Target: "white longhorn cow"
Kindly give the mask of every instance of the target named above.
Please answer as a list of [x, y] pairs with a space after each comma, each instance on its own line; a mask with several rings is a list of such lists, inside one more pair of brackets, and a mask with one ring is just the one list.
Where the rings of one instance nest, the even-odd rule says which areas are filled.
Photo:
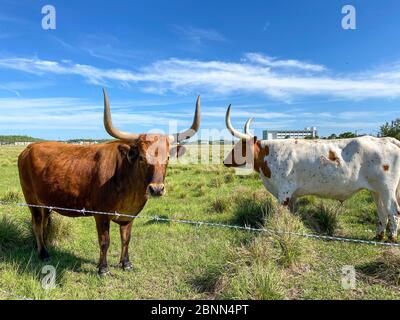
[[400, 141], [393, 138], [378, 138], [370, 136], [337, 140], [305, 140], [301, 139], [269, 140], [258, 140], [248, 132], [251, 119], [246, 122], [244, 133], [239, 132], [233, 128], [230, 119], [230, 105], [226, 114], [226, 125], [231, 134], [240, 139], [223, 162], [226, 167], [238, 167], [251, 166], [260, 176], [266, 189], [284, 205], [290, 205], [298, 196], [313, 195], [344, 201], [362, 189], [370, 190], [377, 206], [378, 215], [377, 238], [382, 241], [387, 224], [389, 241], [396, 242], [398, 224], [400, 212]]

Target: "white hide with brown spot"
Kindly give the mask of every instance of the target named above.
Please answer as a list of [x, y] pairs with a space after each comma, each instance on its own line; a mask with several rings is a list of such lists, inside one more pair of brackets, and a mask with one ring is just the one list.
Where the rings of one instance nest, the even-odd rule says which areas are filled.
[[400, 210], [400, 142], [392, 138], [377, 138], [369, 136], [359, 137], [360, 138], [337, 140], [267, 140], [261, 141], [261, 147], [269, 147], [269, 154], [263, 159], [271, 172], [271, 178], [266, 177], [260, 169], [259, 173], [265, 186], [281, 203], [285, 204], [299, 196], [314, 195], [343, 201], [362, 189], [366, 189], [371, 191], [377, 205], [379, 214], [378, 235], [382, 236], [388, 221], [389, 221], [389, 237], [397, 237], [398, 217]]

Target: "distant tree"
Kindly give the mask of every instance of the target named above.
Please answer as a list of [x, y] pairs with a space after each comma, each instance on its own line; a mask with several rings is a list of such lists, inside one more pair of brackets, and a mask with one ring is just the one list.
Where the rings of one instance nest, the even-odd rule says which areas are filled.
[[352, 132], [343, 132], [338, 135], [336, 134], [332, 134], [328, 136], [325, 138], [324, 139], [332, 140], [335, 139], [339, 139], [354, 138], [358, 136], [358, 135]]
[[338, 138], [341, 139], [350, 138], [354, 138], [358, 136], [355, 133], [351, 132], [345, 132], [340, 134], [339, 134]]
[[95, 139], [97, 140], [86, 138], [84, 138], [80, 139], [70, 139], [65, 142], [72, 143], [86, 142], [88, 143], [93, 142], [91, 143], [96, 142], [100, 143], [112, 141], [109, 139]]
[[380, 127], [380, 131], [379, 135], [383, 137], [393, 137], [399, 140], [400, 140], [400, 118], [398, 118], [390, 123], [386, 123], [382, 126]]
[[326, 138], [328, 139], [337, 139], [338, 138], [336, 134], [331, 134], [331, 135]]
[[24, 136], [18, 135], [6, 135], [8, 136], [3, 135], [1, 136], [0, 137], [0, 142], [5, 143], [25, 142], [32, 142], [41, 141], [41, 139], [35, 138], [29, 136], [23, 135]]

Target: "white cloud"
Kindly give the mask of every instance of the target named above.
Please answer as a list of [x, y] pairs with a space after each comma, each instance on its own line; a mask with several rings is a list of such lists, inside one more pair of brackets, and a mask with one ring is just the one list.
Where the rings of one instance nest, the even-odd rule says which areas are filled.
[[11, 23], [22, 24], [26, 24], [28, 21], [19, 17], [15, 16], [10, 16], [12, 15], [0, 13], [0, 22]]
[[291, 68], [309, 71], [318, 72], [327, 71], [326, 67], [322, 65], [314, 64], [309, 63], [296, 60], [279, 60], [275, 58], [260, 54], [261, 53], [248, 53], [244, 56], [248, 61], [256, 63], [274, 68]]
[[0, 91], [5, 91], [13, 93], [15, 96], [19, 97], [21, 96], [20, 91], [23, 90], [30, 90], [39, 89], [50, 86], [50, 83], [46, 82], [41, 82], [37, 81], [33, 82], [15, 81], [11, 81], [4, 83], [0, 82]]
[[[250, 112], [251, 111], [242, 110], [236, 107], [233, 107], [234, 116], [238, 118], [245, 118], [256, 117], [260, 119], [275, 119], [292, 118], [296, 115], [283, 112], [267, 112], [259, 110], [257, 113], [257, 110]], [[204, 111], [202, 111], [202, 115], [209, 117], [219, 118], [224, 119], [226, 114], [226, 107], [224, 108], [210, 108]]]
[[37, 58], [0, 58], [0, 68], [12, 69], [35, 74], [39, 76], [54, 75], [69, 75], [80, 76], [90, 83], [98, 85], [116, 81], [126, 85], [130, 83], [139, 84], [144, 91], [155, 93], [164, 93], [170, 91], [180, 94], [191, 94], [201, 92], [210, 94], [227, 96], [238, 93], [259, 94], [274, 98], [283, 101], [290, 101], [304, 97], [313, 97], [317, 96], [355, 100], [374, 98], [400, 98], [400, 65], [394, 65], [390, 71], [386, 68], [380, 70], [366, 71], [344, 75], [334, 75], [332, 71], [326, 74], [324, 66], [302, 62], [295, 60], [279, 60], [256, 54], [246, 54], [253, 59], [239, 62], [187, 60], [174, 58], [157, 61], [134, 72], [126, 69], [102, 69], [94, 66], [74, 63], [70, 61], [59, 61], [41, 60]]
[[277, 70], [271, 67], [265, 67], [251, 63], [237, 63], [214, 61], [206, 61], [169, 59], [157, 62], [146, 68], [139, 76], [141, 81], [152, 83], [153, 88], [157, 82], [162, 90], [167, 89], [178, 92], [186, 92], [200, 90], [229, 95], [236, 93], [256, 93], [283, 100], [290, 100], [296, 97], [309, 96], [331, 96], [352, 99], [359, 99], [379, 97], [384, 98], [398, 98], [400, 94], [400, 82], [388, 78], [378, 79], [373, 75], [363, 77], [362, 75], [354, 74], [347, 76], [309, 75], [296, 72], [289, 73]]
[[[75, 130], [86, 132], [90, 131], [100, 133], [100, 136], [107, 137], [103, 127], [103, 108], [101, 95], [100, 94], [98, 103], [89, 101], [86, 99], [68, 97], [48, 98], [0, 98], [0, 127], [4, 129], [15, 131], [16, 130], [49, 130], [61, 132], [64, 130]], [[150, 111], [146, 108], [151, 105], [157, 105], [161, 106], [167, 104], [156, 101], [138, 101], [134, 102], [126, 101], [122, 102], [118, 101], [112, 101], [112, 116], [116, 126], [126, 131], [130, 131], [139, 132], [171, 128], [175, 132], [175, 128], [178, 124], [180, 128], [190, 126], [193, 116], [193, 112], [185, 111], [178, 109], [173, 112], [155, 111]], [[193, 111], [195, 103], [193, 102]]]
[[190, 26], [184, 26], [174, 25], [173, 30], [181, 35], [193, 43], [197, 45], [201, 45], [204, 41], [223, 42], [227, 42], [226, 38], [214, 29], [208, 29], [198, 28]]
[[76, 75], [81, 76], [91, 83], [96, 84], [101, 84], [108, 80], [121, 81], [136, 81], [137, 79], [131, 72], [119, 69], [100, 69], [89, 65], [75, 64], [66, 60], [58, 61], [60, 62], [54, 61], [42, 60], [35, 58], [31, 59], [25, 58], [9, 58], [7, 59], [0, 59], [0, 68], [12, 69], [29, 73], [40, 75], [42, 76], [47, 74], [64, 75]]
[[[45, 98], [0, 98], [0, 126], [2, 133], [10, 134], [18, 131], [41, 132], [51, 132], [53, 137], [76, 137], [81, 136], [96, 137], [108, 137], [103, 127], [102, 116], [103, 109], [101, 92], [95, 102], [88, 99], [69, 97]], [[393, 116], [398, 115], [397, 111], [380, 112], [378, 108], [374, 111], [348, 110], [344, 112], [306, 112], [301, 109], [279, 110], [266, 112], [262, 105], [256, 103], [252, 105], [233, 105], [232, 116], [234, 126], [241, 131], [246, 119], [250, 117], [256, 118], [251, 128], [257, 130], [258, 134], [265, 129], [301, 128], [314, 125], [325, 130], [362, 129], [364, 133], [371, 132]], [[113, 118], [115, 125], [123, 131], [148, 132], [156, 129], [173, 132], [186, 128], [191, 124], [195, 102], [188, 98], [178, 102], [167, 101], [165, 98], [161, 100], [150, 100], [124, 101], [114, 100], [110, 95]], [[225, 129], [224, 119], [226, 111], [225, 102], [218, 106], [204, 101], [202, 108], [202, 130], [211, 129], [221, 130]], [[154, 109], [148, 106], [158, 106], [163, 107]]]
[[369, 130], [376, 131], [383, 124], [382, 122], [372, 121], [349, 121], [345, 122], [341, 121], [323, 121], [319, 123], [319, 127], [325, 128], [336, 129], [336, 130], [345, 129], [349, 130], [350, 127], [352, 129], [350, 130], [358, 129], [367, 131]]

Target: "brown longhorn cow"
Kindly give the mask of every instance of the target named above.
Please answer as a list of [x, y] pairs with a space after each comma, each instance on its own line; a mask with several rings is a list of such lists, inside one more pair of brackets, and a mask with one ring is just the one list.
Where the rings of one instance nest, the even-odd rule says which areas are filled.
[[[116, 212], [133, 215], [137, 215], [143, 208], [148, 200], [148, 196], [161, 196], [165, 193], [164, 181], [167, 167], [171, 152], [177, 152], [177, 147], [171, 148], [172, 144], [190, 138], [198, 131], [200, 124], [200, 97], [198, 97], [194, 119], [191, 128], [183, 132], [172, 135], [150, 134], [132, 134], [119, 131], [112, 124], [109, 101], [104, 89], [104, 125], [107, 132], [118, 140], [102, 144], [87, 146], [70, 145], [58, 142], [40, 142], [29, 145], [19, 156], [18, 163], [20, 181], [25, 199], [28, 204], [55, 207], [82, 209], [93, 211]], [[120, 225], [121, 247], [120, 266], [125, 270], [131, 269], [132, 265], [129, 260], [128, 249], [133, 219], [114, 216], [100, 215], [93, 215], [96, 223], [100, 248], [99, 274], [104, 275], [108, 273], [107, 259], [107, 252], [110, 242], [109, 231], [111, 220]], [[51, 213], [49, 209], [30, 207], [33, 227], [36, 239], [38, 252], [41, 259], [48, 260], [49, 256], [45, 243], [47, 225]], [[89, 216], [91, 214], [61, 210], [56, 210], [59, 214], [71, 217]]]

